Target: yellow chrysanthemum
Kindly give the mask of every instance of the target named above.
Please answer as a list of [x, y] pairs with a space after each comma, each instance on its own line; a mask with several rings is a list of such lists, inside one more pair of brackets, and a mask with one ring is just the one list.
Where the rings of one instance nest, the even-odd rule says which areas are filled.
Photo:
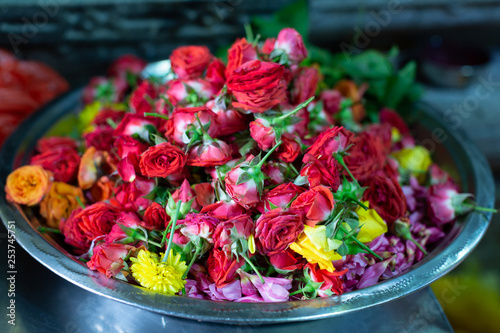
[[131, 258], [132, 263], [131, 268], [132, 276], [144, 287], [158, 292], [172, 295], [178, 293], [184, 286], [186, 282], [182, 277], [187, 269], [186, 263], [180, 260], [180, 254], [173, 255], [172, 250], [166, 262], [161, 262], [160, 257], [156, 254], [141, 249], [137, 257], [138, 258]]
[[[388, 231], [387, 225], [380, 216], [374, 209], [370, 209], [366, 210], [362, 207], [358, 207], [356, 211], [359, 218], [360, 226], [361, 226], [360, 231], [357, 236], [357, 239], [363, 243], [369, 243], [374, 239]], [[367, 201], [362, 203], [369, 208], [369, 202]], [[347, 224], [345, 224], [346, 229], [350, 230]]]
[[291, 249], [305, 258], [309, 263], [318, 263], [321, 269], [325, 269], [332, 273], [335, 269], [331, 261], [342, 259], [342, 258], [334, 249], [338, 248], [341, 242], [338, 244], [334, 244], [335, 240], [326, 239], [326, 227], [323, 225], [312, 227], [306, 225], [304, 228], [304, 232], [300, 235], [295, 242], [290, 245]]
[[425, 174], [432, 163], [429, 151], [425, 147], [421, 146], [416, 146], [411, 148], [405, 148], [399, 151], [393, 153], [392, 155], [399, 163], [401, 167], [409, 171], [415, 175], [419, 181], [423, 181], [425, 177]]

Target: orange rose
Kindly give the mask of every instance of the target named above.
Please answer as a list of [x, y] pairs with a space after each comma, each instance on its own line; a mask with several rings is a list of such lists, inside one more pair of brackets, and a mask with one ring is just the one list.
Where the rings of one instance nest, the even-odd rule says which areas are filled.
[[52, 174], [41, 167], [37, 165], [26, 165], [28, 166], [23, 166], [13, 171], [7, 178], [5, 189], [9, 201], [16, 203], [30, 206], [38, 204], [49, 189], [51, 184]]
[[40, 214], [47, 220], [47, 225], [53, 228], [58, 228], [62, 218], [68, 218], [73, 210], [77, 209], [79, 206], [78, 202], [76, 198], [78, 196], [83, 203], [84, 201], [83, 191], [80, 188], [72, 186], [62, 182], [54, 182], [51, 187], [49, 193], [45, 196], [40, 205]]

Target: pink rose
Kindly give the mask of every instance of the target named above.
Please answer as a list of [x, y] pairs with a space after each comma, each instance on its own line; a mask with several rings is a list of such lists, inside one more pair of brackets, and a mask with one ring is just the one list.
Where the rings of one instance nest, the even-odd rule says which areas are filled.
[[94, 247], [92, 256], [89, 262], [87, 262], [87, 266], [92, 270], [96, 270], [104, 274], [109, 278], [117, 275], [125, 266], [124, 258], [126, 258], [131, 248], [130, 246], [119, 244], [112, 244], [102, 243]]
[[307, 51], [304, 44], [302, 37], [295, 29], [291, 28], [284, 28], [279, 32], [274, 48], [276, 49], [283, 50], [287, 55], [289, 60], [294, 63], [299, 63], [307, 57]]

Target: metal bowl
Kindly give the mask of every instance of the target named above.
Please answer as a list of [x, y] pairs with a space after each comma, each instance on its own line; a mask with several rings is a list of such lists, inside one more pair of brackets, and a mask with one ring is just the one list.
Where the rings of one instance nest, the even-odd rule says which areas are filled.
[[[475, 248], [487, 229], [492, 213], [483, 215], [472, 213], [459, 219], [439, 246], [432, 250], [428, 256], [403, 274], [368, 288], [329, 298], [275, 303], [236, 303], [211, 301], [159, 294], [115, 279], [108, 279], [104, 275], [88, 269], [86, 265], [73, 258], [58, 235], [40, 234], [36, 229], [36, 221], [30, 221], [20, 207], [7, 202], [5, 198], [4, 184], [7, 176], [14, 168], [27, 163], [37, 140], [59, 120], [81, 108], [81, 90], [75, 90], [63, 96], [37, 112], [17, 128], [5, 143], [0, 153], [0, 181], [0, 215], [5, 225], [10, 221], [15, 221], [15, 233], [18, 243], [31, 255], [46, 267], [67, 280], [91, 292], [140, 308], [167, 315], [204, 321], [229, 323], [250, 324], [280, 323], [325, 318], [340, 315], [378, 305], [404, 296], [423, 288], [452, 270]], [[417, 123], [414, 128], [417, 138], [434, 153], [435, 160], [457, 180], [464, 191], [473, 193], [479, 206], [494, 207], [494, 183], [490, 169], [484, 157], [463, 133], [450, 130], [449, 125], [440, 120], [439, 113], [425, 105], [421, 105]]]

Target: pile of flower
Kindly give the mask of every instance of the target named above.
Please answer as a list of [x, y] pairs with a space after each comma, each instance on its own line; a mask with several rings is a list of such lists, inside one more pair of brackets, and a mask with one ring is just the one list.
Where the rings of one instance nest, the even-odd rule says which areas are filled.
[[216, 58], [203, 46], [180, 46], [171, 55], [171, 81], [161, 77], [140, 78], [145, 62], [133, 56], [123, 56], [112, 65], [107, 76], [93, 79], [83, 92], [85, 107], [80, 116], [81, 138], [49, 137], [40, 139], [30, 165], [13, 170], [6, 182], [7, 197], [12, 202], [37, 208], [47, 225], [42, 231], [60, 233], [73, 252], [91, 269], [161, 293], [216, 300], [244, 302], [268, 302], [329, 296], [370, 286], [400, 274], [422, 259], [445, 234], [457, 215], [476, 209], [469, 194], [461, 194], [452, 179], [431, 160], [430, 152], [416, 143], [405, 123], [394, 110], [382, 108], [375, 119], [366, 119], [363, 94], [367, 87], [346, 79], [339, 80], [333, 88], [325, 87], [320, 68], [303, 66], [307, 53], [300, 34], [287, 27], [276, 38], [263, 41], [239, 39], [228, 50], [226, 63]]

